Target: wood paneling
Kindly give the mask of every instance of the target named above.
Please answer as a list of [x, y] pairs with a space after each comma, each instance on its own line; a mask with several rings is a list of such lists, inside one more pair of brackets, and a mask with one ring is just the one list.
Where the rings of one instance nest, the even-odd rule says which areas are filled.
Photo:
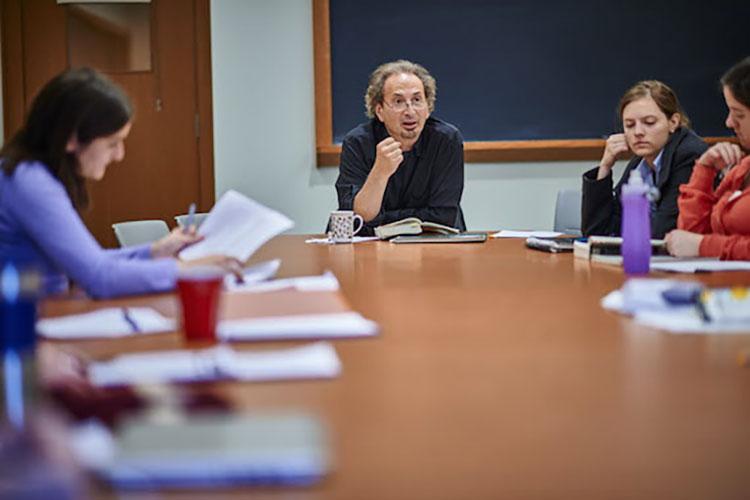
[[[87, 225], [103, 246], [116, 246], [111, 223], [139, 219], [162, 219], [174, 226], [173, 216], [186, 212], [190, 202], [198, 202], [200, 211], [209, 211], [214, 200], [210, 49], [209, 0], [155, 0], [150, 4], [152, 11], [152, 71], [108, 72], [110, 78], [125, 89], [135, 106], [134, 126], [126, 143], [126, 158], [121, 164], [110, 166], [103, 181], [91, 185], [92, 208], [82, 214]], [[33, 0], [22, 2], [3, 0], [3, 6], [8, 15], [3, 15], [4, 50], [12, 56], [3, 58], [3, 75], [22, 75], [20, 86], [17, 78], [10, 79], [4, 96], [6, 104], [21, 101], [26, 108], [40, 87], [53, 76], [67, 67], [66, 7], [57, 5], [54, 0]], [[19, 111], [15, 106], [8, 106], [6, 136], [20, 126]]]

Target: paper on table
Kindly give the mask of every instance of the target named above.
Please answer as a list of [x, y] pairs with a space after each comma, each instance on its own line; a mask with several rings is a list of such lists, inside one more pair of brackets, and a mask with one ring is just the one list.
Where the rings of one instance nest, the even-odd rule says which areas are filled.
[[137, 332], [125, 316], [125, 310], [121, 308], [105, 308], [87, 313], [42, 319], [37, 321], [36, 328], [38, 334], [48, 338], [61, 339], [78, 339], [112, 337], [120, 337], [138, 334], [171, 331], [175, 330], [176, 324], [174, 320], [165, 317], [155, 310], [147, 307], [127, 307], [127, 316], [137, 327]]
[[148, 498], [162, 498], [153, 491], [164, 487], [169, 490], [200, 491], [199, 498], [214, 498], [213, 490], [226, 487], [234, 489], [241, 485], [270, 485], [275, 488], [286, 485], [298, 487], [316, 482], [329, 471], [331, 462], [326, 426], [319, 418], [305, 412], [287, 411], [265, 411], [254, 407], [252, 412], [174, 412], [174, 418], [154, 418], [147, 414], [125, 419], [114, 433], [89, 421], [75, 429], [71, 445], [79, 462], [121, 490], [146, 490]]
[[256, 250], [273, 237], [293, 227], [293, 222], [283, 214], [262, 205], [231, 189], [225, 193], [212, 209], [198, 229], [198, 234], [205, 237], [205, 239], [182, 250], [179, 255], [183, 260], [192, 260], [212, 255], [225, 255], [234, 257], [244, 263]]
[[227, 275], [224, 279], [224, 288], [229, 291], [259, 283], [265, 281], [274, 276], [280, 267], [281, 263], [280, 259], [273, 260], [264, 262], [245, 268], [243, 272], [243, 283], [237, 283], [237, 278], [233, 275]]
[[218, 378], [216, 366], [214, 359], [216, 350], [228, 348], [226, 346], [200, 351], [162, 351], [120, 355], [108, 361], [91, 363], [88, 368], [89, 380], [97, 386], [125, 385], [135, 383], [152, 383], [174, 381], [200, 381]]
[[650, 268], [655, 271], [661, 271], [683, 273], [710, 272], [731, 271], [750, 271], [750, 261], [723, 261], [716, 259], [692, 259], [688, 260], [678, 260], [666, 262], [651, 263]]
[[331, 344], [326, 342], [317, 342], [312, 344], [285, 350], [253, 352], [240, 352], [228, 349], [217, 352], [217, 363], [222, 373], [234, 379], [248, 381], [263, 381], [293, 379], [326, 378], [333, 378], [339, 375], [341, 371], [341, 364], [335, 350]]
[[333, 241], [328, 238], [312, 238], [305, 240], [305, 243], [316, 244], [322, 244], [329, 245], [338, 244], [342, 244], [359, 243], [379, 240], [378, 236], [354, 236], [351, 242], [337, 242]]
[[338, 338], [372, 336], [378, 332], [378, 325], [355, 312], [334, 313], [251, 318], [228, 320], [221, 321], [217, 327], [217, 336], [223, 340], [280, 340], [310, 338]]
[[560, 236], [564, 233], [552, 231], [524, 231], [506, 230], [502, 230], [491, 235], [492, 238], [526, 238], [530, 237], [545, 238], [550, 238]]
[[[666, 301], [663, 296], [663, 292], [671, 288], [686, 283], [682, 281], [665, 279], [635, 278], [627, 280], [621, 289], [613, 291], [602, 299], [601, 305], [606, 309], [627, 314], [632, 314], [643, 311], [673, 311], [680, 307]], [[690, 310], [694, 307], [687, 306]]]
[[326, 342], [318, 342], [310, 345], [288, 349], [259, 351], [255, 352], [236, 352], [231, 347], [225, 346], [196, 351], [164, 351], [121, 355], [109, 361], [92, 363], [89, 367], [89, 378], [94, 385], [101, 386], [124, 385], [140, 383], [200, 381], [228, 378], [234, 378], [247, 381], [260, 381], [311, 378], [332, 378], [340, 374], [341, 363], [333, 347]]
[[327, 270], [324, 274], [317, 276], [306, 276], [273, 280], [254, 284], [234, 284], [231, 289], [233, 292], [267, 292], [290, 288], [300, 291], [312, 292], [327, 291], [336, 291], [340, 288], [339, 283], [334, 274]]
[[664, 299], [663, 292], [674, 287], [684, 287], [688, 282], [677, 280], [637, 278], [628, 280], [621, 289], [611, 292], [602, 299], [601, 305], [606, 309], [632, 315], [637, 323], [654, 328], [665, 330], [672, 333], [708, 333], [712, 334], [733, 333], [750, 333], [750, 323], [745, 323], [721, 321], [704, 321], [695, 305], [689, 304], [681, 305], [671, 304]]
[[697, 334], [750, 334], [750, 324], [729, 323], [725, 322], [705, 321], [702, 319], [696, 309], [692, 308], [680, 308], [670, 312], [660, 311], [646, 311], [635, 313], [635, 321], [643, 325], [668, 331], [672, 333]]

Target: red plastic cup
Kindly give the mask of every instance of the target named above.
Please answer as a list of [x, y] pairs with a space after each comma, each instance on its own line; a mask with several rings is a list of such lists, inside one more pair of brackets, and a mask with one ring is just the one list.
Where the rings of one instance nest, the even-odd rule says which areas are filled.
[[177, 285], [182, 308], [182, 322], [185, 339], [189, 341], [216, 341], [216, 328], [220, 298], [223, 281], [223, 271], [213, 268], [196, 268], [182, 273], [178, 276]]

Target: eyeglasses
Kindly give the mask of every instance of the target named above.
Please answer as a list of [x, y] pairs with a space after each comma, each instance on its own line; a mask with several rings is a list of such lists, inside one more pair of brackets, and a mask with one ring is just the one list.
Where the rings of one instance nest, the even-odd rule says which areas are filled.
[[394, 99], [390, 102], [385, 101], [385, 104], [392, 109], [398, 112], [401, 112], [407, 109], [408, 106], [410, 106], [415, 110], [421, 110], [427, 107], [427, 101], [422, 97], [417, 96], [411, 99], [411, 100], [398, 97]]

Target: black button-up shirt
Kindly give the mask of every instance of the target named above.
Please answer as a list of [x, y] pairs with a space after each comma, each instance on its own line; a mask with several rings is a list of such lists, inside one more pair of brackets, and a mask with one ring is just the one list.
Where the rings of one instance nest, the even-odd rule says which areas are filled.
[[[465, 230], [466, 226], [460, 204], [464, 181], [463, 140], [459, 130], [454, 126], [430, 116], [413, 148], [404, 154], [404, 159], [396, 171], [388, 180], [379, 214], [365, 225], [360, 234], [371, 235], [375, 227], [409, 217], [416, 217], [424, 221], [435, 222]], [[338, 179], [336, 185], [340, 210], [352, 210], [355, 197], [364, 184], [375, 162], [377, 144], [389, 136], [382, 122], [375, 118], [358, 126], [348, 133], [343, 140]]]

